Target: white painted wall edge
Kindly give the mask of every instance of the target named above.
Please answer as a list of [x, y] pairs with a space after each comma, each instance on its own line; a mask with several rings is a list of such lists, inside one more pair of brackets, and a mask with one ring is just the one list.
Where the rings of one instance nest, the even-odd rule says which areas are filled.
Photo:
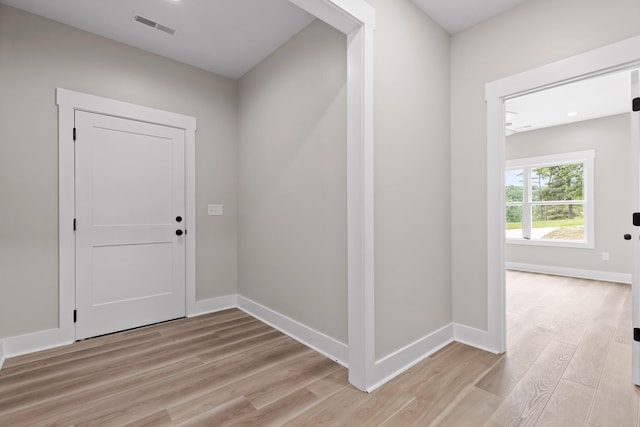
[[260, 304], [238, 294], [237, 298], [238, 304], [238, 308], [289, 336], [342, 365], [348, 368], [349, 353], [347, 345], [296, 321]]
[[230, 295], [203, 300], [196, 301], [194, 305], [188, 308], [187, 317], [193, 317], [225, 310], [237, 307], [237, 294]]
[[536, 273], [539, 273], [579, 278], [620, 283], [631, 284], [632, 276], [630, 273], [626, 273], [612, 272], [597, 270], [578, 269], [565, 267], [508, 262], [505, 265], [506, 269]]
[[414, 366], [435, 352], [449, 344], [453, 341], [453, 336], [454, 324], [449, 324], [434, 332], [375, 362], [374, 369], [374, 384], [365, 390], [370, 393], [395, 377]]

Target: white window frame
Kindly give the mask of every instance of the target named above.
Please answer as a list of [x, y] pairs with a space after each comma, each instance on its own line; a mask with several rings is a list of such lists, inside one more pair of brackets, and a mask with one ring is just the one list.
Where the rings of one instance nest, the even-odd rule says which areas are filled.
[[[595, 245], [594, 239], [595, 233], [594, 165], [595, 161], [595, 150], [582, 151], [516, 159], [506, 161], [505, 171], [515, 169], [524, 169], [523, 186], [523, 202], [506, 202], [504, 206], [522, 205], [523, 237], [519, 238], [508, 237], [505, 241], [509, 244], [562, 247], [583, 248], [593, 249]], [[584, 223], [584, 240], [580, 241], [533, 239], [526, 235], [526, 231], [530, 229], [532, 223], [531, 212], [531, 207], [540, 203], [532, 202], [531, 182], [531, 170], [537, 168], [562, 165], [583, 163], [583, 200], [575, 203], [583, 205]], [[545, 205], [567, 204], [563, 202], [544, 202]]]

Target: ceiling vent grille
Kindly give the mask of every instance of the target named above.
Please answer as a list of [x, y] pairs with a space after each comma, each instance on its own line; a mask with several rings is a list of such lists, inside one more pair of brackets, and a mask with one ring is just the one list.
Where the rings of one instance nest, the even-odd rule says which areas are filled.
[[150, 27], [164, 32], [171, 35], [175, 34], [176, 30], [167, 26], [158, 23], [148, 18], [135, 14], [133, 20], [142, 24]]
[[171, 35], [174, 35], [176, 31], [175, 29], [165, 26], [161, 24], [157, 24], [155, 28], [161, 31], [162, 31]]

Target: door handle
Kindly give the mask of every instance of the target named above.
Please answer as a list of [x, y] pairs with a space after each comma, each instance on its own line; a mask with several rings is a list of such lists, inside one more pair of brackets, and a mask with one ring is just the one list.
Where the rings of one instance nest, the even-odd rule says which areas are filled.
[[183, 235], [183, 230], [178, 229], [177, 231], [176, 229], [176, 235], [179, 236]]
[[624, 240], [631, 240], [632, 238], [633, 237], [629, 234], [625, 234], [624, 236]]

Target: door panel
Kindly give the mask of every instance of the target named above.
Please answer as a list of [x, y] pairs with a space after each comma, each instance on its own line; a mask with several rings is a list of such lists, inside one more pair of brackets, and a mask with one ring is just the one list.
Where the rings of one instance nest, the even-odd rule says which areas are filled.
[[[94, 199], [93, 222], [96, 225], [145, 224], [160, 224], [169, 219], [173, 211], [172, 197], [155, 197], [172, 188], [173, 174], [172, 166], [173, 140], [160, 138], [154, 135], [141, 135], [96, 128], [95, 134], [100, 137], [93, 144], [93, 192], [100, 196]], [[127, 205], [127, 210], [121, 207]]]
[[93, 255], [94, 259], [94, 292], [93, 301], [95, 305], [108, 304], [128, 300], [170, 294], [173, 290], [171, 265], [164, 262], [172, 257], [172, 243], [154, 243], [152, 244], [120, 245], [98, 246], [94, 247]]
[[[640, 212], [640, 112], [631, 112], [631, 123], [632, 127], [631, 131], [632, 157], [631, 177], [632, 181], [632, 203], [634, 212]], [[632, 290], [632, 324], [634, 328], [640, 328], [640, 236], [637, 232], [633, 234]], [[633, 382], [640, 386], [640, 343], [633, 341], [632, 346], [632, 366]], [[639, 72], [636, 70], [631, 72], [631, 95], [632, 99], [640, 97]]]
[[76, 178], [76, 307], [77, 311], [76, 338], [81, 339], [185, 316], [185, 235], [178, 236], [175, 230], [182, 230], [182, 223], [177, 222], [176, 217], [185, 215], [184, 172], [184, 130], [91, 113], [77, 111], [75, 116], [77, 133], [75, 148]]

